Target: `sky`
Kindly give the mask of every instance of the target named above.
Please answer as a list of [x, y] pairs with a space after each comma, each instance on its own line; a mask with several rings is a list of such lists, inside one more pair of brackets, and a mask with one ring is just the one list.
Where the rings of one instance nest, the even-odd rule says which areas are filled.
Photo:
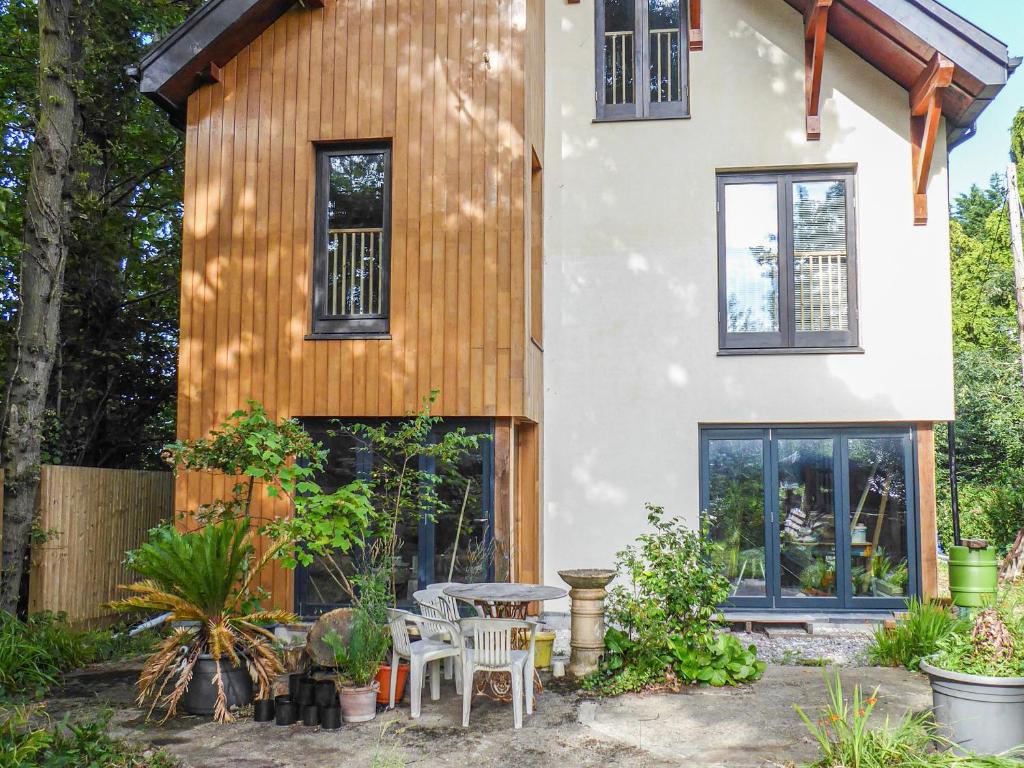
[[[969, 189], [973, 183], [985, 189], [991, 174], [1004, 171], [1008, 161], [1009, 141], [1009, 127], [1018, 109], [1024, 106], [1024, 65], [1022, 65], [993, 103], [987, 108], [977, 122], [977, 134], [950, 153], [950, 192], [952, 200]], [[948, 7], [995, 37], [1008, 44], [1011, 56], [1024, 56], [1024, 0], [940, 0]]]

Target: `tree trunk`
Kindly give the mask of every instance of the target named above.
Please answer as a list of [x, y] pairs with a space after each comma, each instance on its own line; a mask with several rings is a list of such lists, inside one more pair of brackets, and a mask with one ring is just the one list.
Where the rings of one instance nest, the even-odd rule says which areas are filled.
[[1022, 236], [1021, 203], [1017, 175], [1017, 170], [1015, 164], [1010, 164], [1007, 168], [1007, 183], [1011, 241], [1013, 257], [1019, 349], [1021, 358], [1022, 384], [1024, 384], [1024, 236]]
[[16, 611], [29, 543], [38, 486], [43, 417], [58, 336], [70, 210], [71, 160], [76, 143], [78, 104], [73, 82], [82, 47], [75, 43], [72, 28], [75, 0], [39, 0], [39, 114], [31, 153], [20, 270], [20, 298], [14, 354], [8, 364], [9, 397], [0, 427], [5, 471], [4, 506], [0, 610]]

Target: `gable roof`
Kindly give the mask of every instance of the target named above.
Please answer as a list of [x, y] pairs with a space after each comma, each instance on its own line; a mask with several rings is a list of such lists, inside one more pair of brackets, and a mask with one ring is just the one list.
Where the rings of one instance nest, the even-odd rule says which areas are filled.
[[[828, 32], [909, 92], [937, 51], [956, 64], [952, 85], [944, 91], [943, 106], [951, 146], [971, 136], [975, 120], [1000, 91], [1021, 60], [1009, 57], [1008, 46], [934, 0], [834, 0], [828, 19]], [[209, 0], [155, 46], [139, 65], [140, 90], [167, 111], [177, 125], [184, 124], [188, 96], [203, 82], [204, 72], [223, 66], [295, 4], [298, 0]], [[813, 0], [785, 0], [791, 6], [802, 13]], [[305, 0], [307, 6], [322, 6], [322, 0]]]

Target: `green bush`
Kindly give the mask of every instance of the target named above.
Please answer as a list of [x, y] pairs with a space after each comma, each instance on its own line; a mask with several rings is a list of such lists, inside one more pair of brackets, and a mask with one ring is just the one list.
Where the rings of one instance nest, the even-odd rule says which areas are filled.
[[69, 626], [63, 614], [44, 613], [32, 615], [24, 622], [9, 614], [0, 612], [0, 699], [40, 696], [59, 682], [62, 673], [89, 663], [113, 660], [140, 653], [152, 647], [155, 638], [152, 632], [133, 639], [117, 628], [91, 631], [76, 631]]
[[881, 626], [876, 629], [868, 653], [872, 663], [885, 666], [903, 666], [913, 671], [917, 670], [921, 659], [936, 652], [940, 643], [961, 623], [946, 609], [938, 604], [922, 602], [913, 597], [908, 603], [906, 614], [898, 620], [895, 628], [889, 629]]
[[67, 719], [52, 729], [39, 725], [33, 717], [33, 711], [25, 706], [0, 711], [0, 768], [174, 768], [177, 763], [163, 752], [144, 753], [144, 748], [110, 737], [106, 731], [107, 722], [104, 718], [75, 724]]
[[757, 660], [755, 647], [744, 648], [733, 636], [722, 634], [718, 606], [729, 597], [729, 583], [712, 559], [713, 545], [701, 531], [689, 530], [679, 518], [665, 519], [663, 509], [648, 504], [648, 522], [653, 529], [617, 555], [617, 569], [627, 582], [611, 588], [606, 614], [609, 625], [605, 638], [607, 651], [597, 672], [583, 680], [583, 688], [606, 696], [658, 686], [675, 687], [682, 683], [706, 683], [718, 686], [754, 681], [762, 675], [766, 664]]

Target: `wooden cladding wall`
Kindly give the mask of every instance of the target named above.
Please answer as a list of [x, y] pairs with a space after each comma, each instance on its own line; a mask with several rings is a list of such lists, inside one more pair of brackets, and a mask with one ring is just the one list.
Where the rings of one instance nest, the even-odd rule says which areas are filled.
[[[201, 436], [250, 399], [261, 401], [274, 416], [400, 416], [415, 410], [432, 388], [440, 391], [433, 412], [443, 416], [489, 416], [540, 420], [542, 353], [529, 342], [527, 322], [529, 142], [540, 156], [543, 148], [543, 0], [327, 0], [323, 8], [293, 8], [220, 69], [219, 81], [199, 88], [189, 99], [186, 132], [185, 214], [183, 234], [178, 432], [181, 439]], [[388, 140], [392, 148], [391, 317], [389, 339], [309, 340], [316, 142]], [[176, 510], [189, 510], [229, 491], [230, 482], [208, 476], [182, 475], [177, 483]], [[273, 567], [261, 579], [280, 605], [290, 605], [293, 574]], [[265, 515], [286, 511], [262, 501], [258, 513]]]
[[[432, 388], [441, 391], [434, 411], [443, 415], [525, 416], [526, 281], [525, 202], [528, 176], [524, 67], [526, 0], [328, 0], [323, 9], [292, 9], [221, 70], [220, 81], [201, 88], [190, 97], [187, 126], [179, 408], [180, 435], [197, 437], [251, 397], [278, 415], [401, 415], [415, 409]], [[391, 339], [308, 341], [313, 224], [314, 142], [389, 138], [393, 147]]]
[[66, 612], [70, 621], [80, 625], [95, 625], [114, 617], [101, 606], [121, 595], [116, 588], [133, 580], [133, 576], [123, 565], [126, 551], [137, 547], [146, 540], [149, 529], [171, 518], [172, 510], [173, 476], [168, 472], [161, 472], [44, 465], [41, 469], [38, 502], [38, 521], [41, 529], [53, 532], [45, 543], [33, 547], [29, 585], [29, 612], [45, 611]]

